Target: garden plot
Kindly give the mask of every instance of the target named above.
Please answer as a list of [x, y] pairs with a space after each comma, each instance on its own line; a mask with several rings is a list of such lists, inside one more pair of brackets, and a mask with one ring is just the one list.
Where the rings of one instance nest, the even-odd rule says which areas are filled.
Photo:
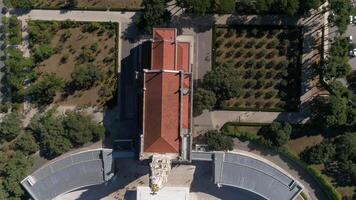
[[[114, 23], [81, 22], [65, 21], [61, 22], [47, 21], [30, 21], [29, 26], [31, 55], [36, 63], [34, 70], [38, 73], [38, 78], [30, 89], [30, 93], [34, 102], [39, 103], [53, 103], [61, 105], [74, 105], [101, 106], [115, 98], [117, 83], [117, 32], [118, 25]], [[55, 90], [55, 94], [51, 100], [50, 98], [43, 95], [51, 96]], [[45, 92], [36, 92], [36, 90]], [[43, 89], [46, 85], [47, 89]]]
[[241, 91], [239, 95], [223, 103], [223, 109], [280, 111], [287, 110], [296, 110], [299, 104], [300, 92], [301, 52], [302, 45], [301, 36], [301, 30], [296, 27], [262, 26], [237, 26], [235, 27], [216, 27], [214, 40], [215, 44], [214, 53], [214, 57], [215, 67], [222, 67], [225, 65], [233, 65], [239, 72], [241, 81]]

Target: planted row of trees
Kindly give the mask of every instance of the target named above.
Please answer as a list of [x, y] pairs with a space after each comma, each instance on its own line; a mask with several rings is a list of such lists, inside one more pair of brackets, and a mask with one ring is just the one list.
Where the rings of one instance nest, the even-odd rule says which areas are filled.
[[21, 39], [22, 37], [21, 32], [22, 34], [21, 27], [21, 21], [16, 18], [18, 17], [14, 16], [10, 16], [12, 17], [4, 17], [0, 20], [2, 20], [3, 28], [3, 32], [5, 35], [5, 43], [12, 45], [17, 45], [21, 43]]

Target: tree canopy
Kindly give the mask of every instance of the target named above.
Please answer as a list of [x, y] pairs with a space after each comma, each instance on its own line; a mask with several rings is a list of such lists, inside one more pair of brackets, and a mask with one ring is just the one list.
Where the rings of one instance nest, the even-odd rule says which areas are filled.
[[218, 131], [207, 131], [209, 132], [205, 133], [204, 138], [205, 139], [208, 146], [209, 150], [216, 151], [225, 151], [232, 150], [233, 148], [233, 141], [231, 137], [223, 135], [223, 134]]
[[72, 81], [72, 86], [76, 89], [88, 89], [92, 87], [96, 82], [102, 80], [103, 78], [103, 73], [98, 67], [91, 63], [88, 63], [84, 64], [75, 66], [73, 73], [71, 75], [73, 80]]
[[332, 95], [333, 96], [327, 97], [318, 97], [313, 100], [312, 107], [312, 114], [311, 118], [314, 123], [321, 127], [326, 127], [324, 128], [339, 126], [352, 125], [356, 122], [353, 119], [352, 114], [355, 110], [354, 106], [348, 104], [347, 99]]
[[82, 145], [91, 141], [96, 141], [104, 137], [104, 131], [105, 131], [103, 127], [93, 122], [91, 118], [88, 116], [81, 115], [81, 114], [77, 112], [73, 112], [68, 114], [65, 118], [63, 122], [64, 124], [64, 129], [65, 129], [70, 140], [73, 145], [78, 146]]
[[203, 83], [204, 88], [213, 92], [216, 96], [218, 103], [222, 103], [222, 101], [230, 99], [239, 95], [241, 86], [241, 80], [237, 77], [239, 77], [239, 73], [238, 72], [233, 65], [229, 64], [226, 64], [222, 66], [217, 66], [211, 71], [206, 74], [205, 74], [204, 78]]
[[48, 111], [45, 115], [38, 115], [33, 118], [28, 128], [34, 133], [36, 137], [40, 144], [40, 150], [43, 155], [47, 158], [53, 158], [60, 155], [65, 152], [69, 150], [73, 147], [79, 146], [89, 142], [94, 142], [99, 140], [103, 138], [104, 134], [104, 127], [100, 125], [95, 122], [88, 116], [83, 115], [77, 112], [73, 112], [63, 116], [56, 113], [52, 111]]
[[0, 124], [0, 141], [9, 141], [15, 138], [21, 133], [22, 129], [22, 115], [16, 112], [13, 112], [6, 115], [5, 116]]
[[310, 164], [323, 164], [328, 163], [332, 161], [335, 155], [335, 146], [332, 144], [328, 142], [324, 142], [310, 148], [308, 148], [301, 153], [301, 158], [306, 162]]
[[200, 115], [201, 114], [203, 110], [207, 109], [208, 110], [212, 110], [214, 107], [216, 103], [216, 99], [215, 95], [212, 91], [206, 90], [202, 88], [197, 88], [194, 92], [194, 99], [193, 103], [194, 105], [193, 107], [194, 111], [194, 116]]
[[62, 91], [64, 87], [65, 84], [63, 79], [56, 76], [56, 74], [52, 73], [44, 73], [38, 81], [30, 86], [29, 90], [29, 94], [31, 98], [32, 101], [39, 105], [47, 105], [54, 101], [53, 100], [56, 94], [56, 92]]
[[170, 22], [171, 16], [168, 10], [166, 10], [166, 5], [164, 0], [146, 0], [148, 1], [144, 1], [144, 8], [145, 6], [143, 17], [139, 22], [139, 25], [143, 26], [144, 30], [148, 33], [152, 33], [152, 29], [158, 27], [167, 27], [169, 22]]
[[289, 141], [292, 130], [292, 128], [288, 123], [284, 123], [274, 122], [269, 125], [262, 127], [261, 132], [262, 135], [265, 140], [269, 143], [277, 147], [280, 147], [284, 145]]
[[29, 132], [24, 132], [20, 137], [16, 138], [16, 139], [13, 144], [13, 148], [22, 152], [27, 155], [30, 155], [36, 152], [39, 148], [33, 135]]

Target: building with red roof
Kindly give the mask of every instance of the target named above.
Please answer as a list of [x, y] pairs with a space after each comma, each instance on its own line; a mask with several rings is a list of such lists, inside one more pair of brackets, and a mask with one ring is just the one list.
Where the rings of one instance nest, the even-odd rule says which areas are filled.
[[192, 123], [192, 70], [191, 53], [192, 43], [188, 41], [179, 41], [177, 38], [177, 31], [173, 28], [155, 28], [153, 31], [153, 38], [151, 46], [151, 66], [147, 69], [143, 69], [143, 106], [142, 129], [140, 155], [141, 160], [149, 158], [154, 154], [162, 154], [171, 155], [173, 160], [180, 160], [185, 161], [190, 160]]

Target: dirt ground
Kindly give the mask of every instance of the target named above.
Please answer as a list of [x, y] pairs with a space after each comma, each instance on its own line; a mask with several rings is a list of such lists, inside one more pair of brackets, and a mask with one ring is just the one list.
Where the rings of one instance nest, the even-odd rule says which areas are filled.
[[[142, 9], [143, 7], [142, 2], [143, 4], [143, 0], [78, 0], [78, 3], [77, 8], [90, 9]], [[66, 0], [40, 0], [38, 4], [38, 7], [50, 7], [52, 8], [61, 7], [65, 4]]]
[[[105, 97], [101, 94], [106, 89], [112, 89], [116, 87], [115, 60], [117, 57], [115, 53], [115, 36], [110, 36], [108, 32], [106, 32], [102, 35], [98, 35], [98, 30], [91, 33], [87, 32], [83, 33], [80, 27], [75, 28], [71, 28], [64, 30], [58, 30], [49, 45], [57, 52], [39, 64], [34, 70], [38, 72], [43, 72], [54, 73], [59, 77], [64, 79], [67, 83], [72, 80], [71, 75], [77, 62], [77, 60], [84, 48], [89, 49], [92, 44], [97, 43], [98, 45], [98, 49], [95, 54], [95, 61], [92, 63], [104, 72], [104, 78], [102, 82], [87, 90], [76, 91], [72, 94], [64, 96], [62, 93], [57, 94], [54, 100], [55, 104], [70, 106], [83, 105], [91, 106], [92, 105], [102, 104]], [[64, 41], [60, 39], [65, 32], [70, 32], [70, 37]], [[104, 58], [112, 58], [109, 62], [105, 62]], [[66, 62], [62, 62], [63, 57], [67, 57]], [[107, 88], [109, 84], [110, 88]]]

